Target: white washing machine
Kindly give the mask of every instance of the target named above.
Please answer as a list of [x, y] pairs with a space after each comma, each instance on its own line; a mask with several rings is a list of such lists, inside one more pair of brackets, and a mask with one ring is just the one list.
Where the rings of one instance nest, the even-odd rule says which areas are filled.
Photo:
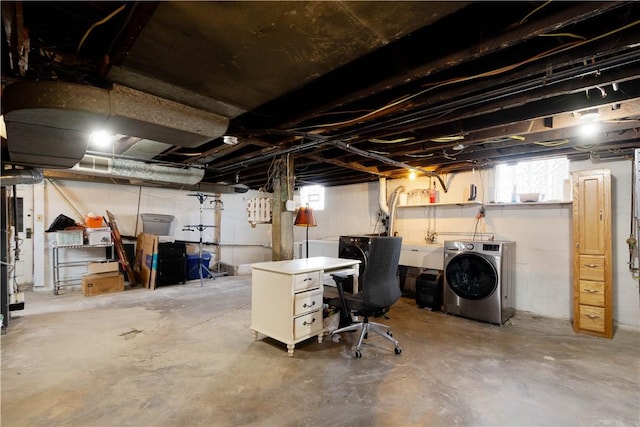
[[503, 241], [466, 241], [444, 241], [444, 279], [443, 300], [444, 312], [450, 314], [501, 325], [514, 315], [515, 256], [515, 242]]

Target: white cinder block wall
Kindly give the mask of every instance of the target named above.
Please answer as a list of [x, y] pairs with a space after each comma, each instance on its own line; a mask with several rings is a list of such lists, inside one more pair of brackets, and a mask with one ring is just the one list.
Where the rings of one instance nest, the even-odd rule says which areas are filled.
[[[498, 239], [516, 241], [516, 308], [545, 316], [570, 319], [572, 315], [571, 262], [571, 204], [547, 206], [513, 206], [499, 207], [487, 205], [485, 218], [475, 228], [475, 218], [480, 205], [399, 209], [394, 230], [408, 242], [424, 242], [425, 231], [435, 230], [439, 241], [473, 236], [473, 232], [492, 234]], [[155, 213], [175, 215], [177, 219], [174, 237], [178, 239], [198, 241], [198, 233], [181, 231], [184, 225], [200, 223], [197, 198], [188, 196], [192, 192], [143, 187], [56, 181], [57, 185], [73, 205], [83, 214], [90, 211], [103, 214], [108, 210], [115, 215], [123, 235], [135, 235], [143, 230], [138, 213]], [[571, 170], [611, 168], [613, 176], [613, 200], [614, 318], [617, 324], [640, 328], [640, 302], [638, 286], [628, 269], [628, 250], [625, 243], [630, 231], [631, 205], [631, 160], [593, 163], [589, 161], [571, 163]], [[341, 235], [378, 233], [383, 229], [379, 221], [379, 181], [369, 183], [325, 188], [326, 209], [316, 212], [318, 226], [309, 229], [309, 239], [334, 239]], [[241, 265], [271, 259], [271, 227], [267, 224], [258, 224], [253, 227], [248, 223], [246, 209], [248, 199], [261, 193], [250, 191], [243, 194], [222, 194], [224, 209], [221, 213], [221, 260], [226, 264]], [[461, 202], [469, 198], [469, 185], [473, 182], [478, 188], [477, 200], [487, 202], [493, 180], [493, 171], [484, 170], [445, 175], [448, 192], [444, 193], [438, 183], [438, 202]], [[44, 229], [61, 213], [75, 218], [74, 212], [50, 183], [44, 182], [34, 188], [34, 212], [44, 214]], [[38, 289], [51, 290], [50, 242], [34, 237], [34, 286]], [[425, 177], [414, 180], [390, 180], [386, 182], [388, 197], [398, 185], [405, 186], [405, 192], [418, 188], [428, 188], [429, 182]], [[304, 241], [306, 229], [294, 226], [294, 241]]]
[[[480, 205], [399, 208], [394, 230], [405, 242], [423, 243], [427, 229], [436, 230], [438, 242], [473, 236], [474, 231], [494, 236], [499, 240], [516, 241], [516, 309], [551, 317], [571, 319], [572, 315], [571, 222], [572, 204], [517, 206], [491, 206], [488, 202], [492, 191], [494, 175], [492, 170], [484, 170], [445, 175], [448, 192], [444, 193], [438, 182], [438, 202], [460, 202], [469, 199], [469, 187], [473, 182], [477, 187], [477, 200], [485, 202], [485, 218], [475, 225]], [[614, 318], [617, 324], [640, 329], [640, 299], [638, 285], [628, 268], [628, 251], [625, 241], [629, 237], [631, 216], [632, 161], [627, 160], [594, 163], [586, 161], [570, 163], [571, 171], [605, 168], [611, 168], [613, 177], [613, 256]], [[373, 233], [377, 231], [372, 225], [377, 217], [378, 203], [378, 184], [371, 183], [327, 188], [327, 210], [317, 214], [319, 226], [310, 230], [310, 239], [325, 239], [347, 234]], [[428, 188], [429, 182], [425, 177], [414, 180], [390, 180], [386, 182], [388, 197], [400, 185], [408, 192], [415, 189]], [[296, 241], [304, 241], [304, 231], [295, 232]], [[363, 213], [365, 204], [371, 210]]]
[[[60, 213], [82, 222], [76, 211], [83, 215], [90, 212], [105, 216], [107, 210], [115, 216], [121, 236], [136, 236], [143, 231], [143, 223], [140, 214], [149, 213], [175, 216], [174, 234], [170, 237], [160, 237], [164, 240], [183, 240], [197, 242], [200, 236], [199, 232], [182, 230], [187, 225], [214, 225], [214, 215], [221, 215], [220, 237], [222, 262], [233, 265], [238, 265], [271, 259], [271, 224], [257, 224], [253, 227], [247, 220], [246, 208], [248, 199], [260, 193], [251, 190], [242, 194], [221, 194], [223, 209], [216, 213], [208, 198], [203, 205], [203, 220], [200, 219], [200, 204], [197, 197], [191, 196], [195, 192], [156, 188], [56, 180], [54, 185], [46, 181], [36, 186], [34, 199], [35, 211], [43, 212], [43, 230], [47, 228]], [[51, 290], [53, 285], [51, 253], [52, 233], [44, 233], [44, 239], [34, 239], [34, 288]], [[93, 249], [86, 251], [61, 249], [59, 253], [61, 261], [102, 257], [104, 249]], [[82, 273], [82, 267], [61, 269], [61, 277], [75, 277]], [[214, 229], [209, 227], [203, 231], [203, 242], [212, 242]]]

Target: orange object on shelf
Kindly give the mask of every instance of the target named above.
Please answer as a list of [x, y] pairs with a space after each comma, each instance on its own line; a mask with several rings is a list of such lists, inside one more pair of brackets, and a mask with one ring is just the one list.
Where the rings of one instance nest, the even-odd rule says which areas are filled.
[[92, 216], [88, 215], [85, 219], [85, 225], [89, 228], [99, 228], [103, 227], [103, 218], [100, 216]]

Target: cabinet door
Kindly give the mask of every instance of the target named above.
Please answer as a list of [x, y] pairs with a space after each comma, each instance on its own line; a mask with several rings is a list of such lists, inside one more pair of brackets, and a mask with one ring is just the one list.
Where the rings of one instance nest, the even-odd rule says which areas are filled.
[[577, 242], [578, 253], [589, 255], [605, 255], [605, 245], [609, 243], [610, 233], [606, 226], [608, 217], [610, 213], [610, 202], [607, 198], [610, 175], [606, 169], [602, 171], [593, 171], [588, 174], [581, 172], [576, 173], [574, 197], [574, 224], [577, 232], [575, 238]]

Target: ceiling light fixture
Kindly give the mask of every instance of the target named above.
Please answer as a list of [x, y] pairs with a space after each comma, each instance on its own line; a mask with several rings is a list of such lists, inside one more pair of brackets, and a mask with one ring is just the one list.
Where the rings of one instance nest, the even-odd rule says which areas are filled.
[[597, 121], [593, 121], [582, 124], [579, 129], [579, 133], [584, 137], [592, 137], [596, 135], [600, 129], [600, 123]]
[[601, 117], [597, 108], [586, 110], [585, 110], [579, 113], [579, 117], [581, 121], [585, 122], [598, 120]]
[[467, 147], [465, 145], [460, 143], [455, 146], [451, 148], [456, 151], [460, 151], [464, 149], [465, 148]]
[[597, 108], [593, 108], [579, 112], [579, 120], [581, 123], [579, 128], [579, 132], [582, 137], [590, 138], [596, 135], [600, 129], [600, 122], [599, 120], [600, 116], [599, 112]]
[[107, 148], [112, 144], [113, 140], [113, 135], [109, 134], [106, 130], [99, 130], [91, 133], [89, 137], [89, 141], [94, 147], [99, 148]]
[[409, 173], [409, 179], [411, 180], [415, 180], [416, 178], [416, 174], [415, 170], [410, 170]]
[[234, 145], [238, 144], [238, 138], [234, 136], [230, 136], [226, 135], [224, 136], [223, 137], [223, 143], [229, 145]]

